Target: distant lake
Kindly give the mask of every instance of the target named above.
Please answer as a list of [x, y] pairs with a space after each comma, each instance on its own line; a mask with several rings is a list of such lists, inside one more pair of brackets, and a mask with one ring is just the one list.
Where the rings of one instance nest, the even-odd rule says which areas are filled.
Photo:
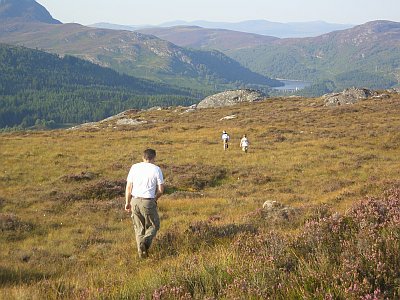
[[303, 89], [308, 86], [311, 85], [311, 82], [309, 82], [298, 80], [276, 79], [286, 84], [284, 86], [276, 87], [272, 88], [274, 89], [282, 91], [294, 91]]

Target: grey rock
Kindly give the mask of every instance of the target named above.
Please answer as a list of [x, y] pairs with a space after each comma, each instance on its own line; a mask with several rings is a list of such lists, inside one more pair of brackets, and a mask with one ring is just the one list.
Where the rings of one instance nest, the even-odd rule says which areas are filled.
[[182, 114], [191, 113], [196, 111], [196, 108], [189, 108], [180, 113], [182, 116]]
[[226, 116], [220, 119], [220, 121], [225, 120], [237, 119], [236, 118], [238, 117], [235, 115], [228, 115], [230, 116]]
[[388, 89], [387, 92], [390, 93], [396, 94], [400, 94], [400, 88], [390, 88], [392, 89]]
[[390, 98], [390, 95], [386, 94], [379, 94], [381, 95], [376, 95], [371, 98], [375, 99], [386, 99]]
[[259, 91], [248, 89], [241, 89], [237, 90], [230, 90], [226, 91], [216, 94], [210, 96], [202, 100], [197, 106], [197, 108], [209, 108], [218, 107], [229, 106], [244, 102], [249, 102], [260, 101], [266, 98], [265, 94]]
[[132, 119], [128, 118], [124, 118], [116, 121], [116, 125], [129, 125], [133, 126], [137, 125], [146, 124], [147, 122], [148, 121]]
[[363, 100], [365, 100], [372, 97], [377, 95], [377, 93], [368, 89], [364, 88], [356, 88], [352, 87], [354, 88], [349, 88], [344, 90], [343, 92], [337, 93], [326, 94], [321, 97], [324, 101], [326, 106], [337, 106], [349, 104], [353, 104]]
[[274, 209], [279, 209], [283, 208], [283, 205], [280, 203], [276, 201], [268, 200], [263, 203], [263, 209], [267, 211], [276, 210]]

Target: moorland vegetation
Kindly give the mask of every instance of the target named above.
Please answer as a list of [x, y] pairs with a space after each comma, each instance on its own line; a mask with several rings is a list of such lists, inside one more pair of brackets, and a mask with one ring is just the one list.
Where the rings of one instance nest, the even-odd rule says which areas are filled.
[[[391, 94], [389, 98], [367, 100], [351, 105], [325, 108], [320, 99], [294, 98], [274, 98], [261, 102], [191, 111], [180, 108], [132, 112], [132, 118], [148, 121], [139, 125], [117, 125], [114, 120], [73, 130], [31, 131], [4, 133], [0, 134], [0, 298], [9, 299], [395, 299], [400, 297], [400, 226], [400, 182], [399, 178], [400, 156], [400, 95]], [[132, 163], [138, 162], [145, 147], [157, 149], [157, 163], [163, 168], [168, 192], [159, 200], [161, 227], [148, 259], [140, 261], [136, 254], [130, 217], [123, 211], [125, 178]], [[219, 136], [223, 129], [228, 130], [232, 138], [229, 150], [223, 151]], [[239, 149], [239, 139], [246, 132], [251, 143], [248, 154]], [[280, 204], [268, 210], [261, 208], [266, 200]], [[237, 118], [222, 119], [229, 114]]]

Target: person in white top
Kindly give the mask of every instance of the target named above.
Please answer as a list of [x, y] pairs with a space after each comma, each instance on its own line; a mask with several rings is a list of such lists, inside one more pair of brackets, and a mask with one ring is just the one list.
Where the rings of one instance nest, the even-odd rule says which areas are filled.
[[126, 201], [125, 206], [125, 210], [131, 212], [131, 216], [133, 221], [139, 257], [144, 258], [148, 256], [148, 251], [151, 245], [152, 241], [160, 227], [160, 222], [157, 207], [157, 201], [164, 191], [164, 181], [162, 171], [158, 166], [154, 164], [156, 155], [156, 151], [152, 149], [146, 149], [143, 154], [143, 161], [132, 165], [127, 178], [127, 184], [125, 194]]
[[223, 142], [224, 150], [228, 149], [228, 143], [230, 139], [230, 137], [226, 131], [224, 130], [222, 133], [221, 140], [222, 138]]
[[245, 153], [249, 152], [248, 151], [249, 142], [246, 135], [243, 135], [243, 136], [240, 142], [240, 146]]

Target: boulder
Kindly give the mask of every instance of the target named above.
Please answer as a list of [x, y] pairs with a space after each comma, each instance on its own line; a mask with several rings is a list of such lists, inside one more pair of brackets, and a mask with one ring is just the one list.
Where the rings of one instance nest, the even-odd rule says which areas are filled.
[[283, 205], [280, 203], [276, 201], [268, 200], [263, 203], [263, 209], [267, 211], [270, 211], [275, 209], [279, 209], [283, 208]]
[[220, 121], [225, 120], [237, 119], [236, 118], [238, 117], [235, 115], [228, 115], [230, 116], [226, 116], [220, 119]]
[[295, 208], [288, 206], [286, 206], [276, 201], [268, 200], [263, 203], [263, 212], [266, 217], [268, 217], [269, 220], [273, 222], [278, 222], [284, 220], [288, 221], [293, 219], [297, 217], [299, 214], [299, 210]]
[[400, 94], [400, 88], [390, 88], [392, 89], [388, 89], [387, 92], [390, 93], [396, 94]]
[[244, 102], [251, 102], [263, 100], [267, 96], [260, 91], [253, 90], [249, 89], [240, 89], [238, 90], [230, 90], [215, 94], [208, 97], [202, 100], [197, 106], [197, 108], [207, 108], [218, 107], [229, 106]]
[[147, 124], [148, 122], [144, 120], [133, 119], [129, 118], [123, 118], [116, 121], [115, 125], [119, 126], [124, 125], [136, 126], [137, 125]]
[[337, 106], [349, 104], [353, 104], [363, 100], [365, 100], [371, 97], [376, 95], [377, 93], [368, 89], [364, 88], [356, 88], [352, 87], [354, 88], [349, 88], [344, 90], [343, 92], [337, 93], [332, 93], [323, 95], [322, 98], [324, 101], [326, 106]]

